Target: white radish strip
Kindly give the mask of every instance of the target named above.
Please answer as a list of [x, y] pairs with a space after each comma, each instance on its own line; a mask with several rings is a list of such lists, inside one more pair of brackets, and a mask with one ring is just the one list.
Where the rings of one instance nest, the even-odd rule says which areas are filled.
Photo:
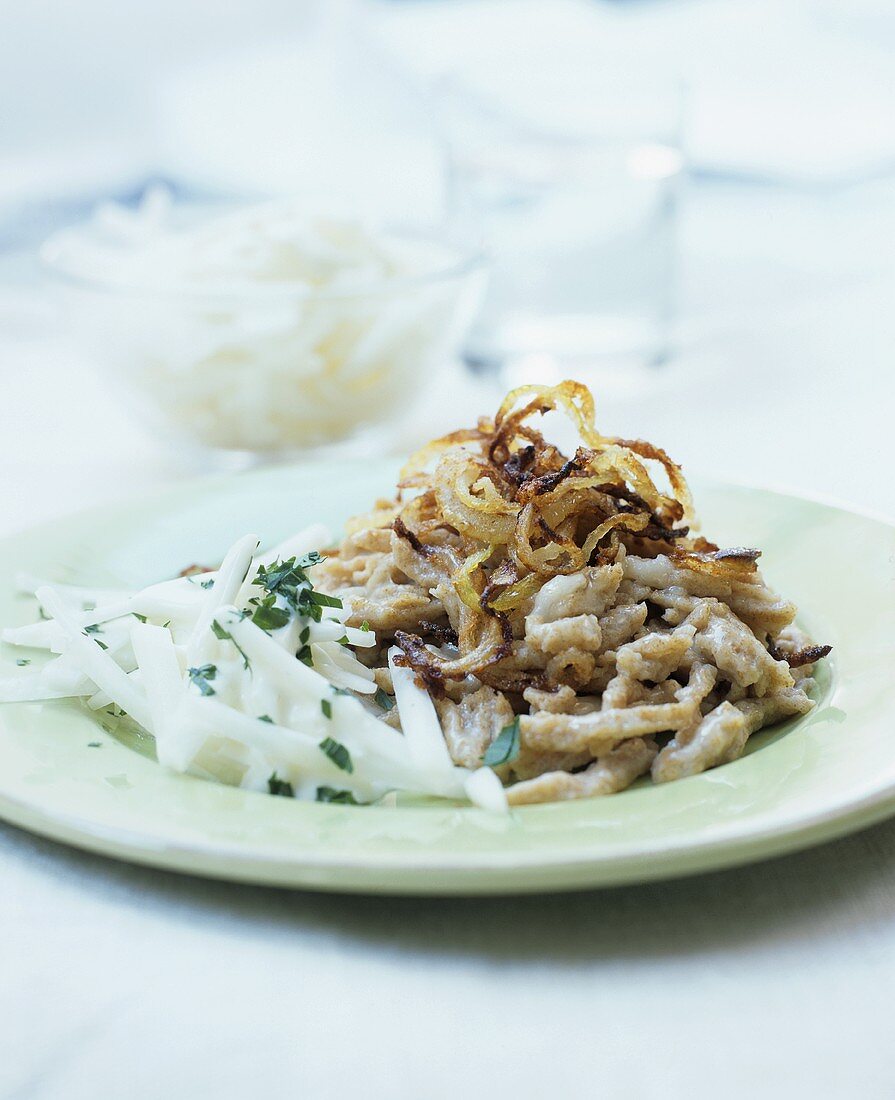
[[377, 644], [375, 633], [371, 630], [363, 630], [345, 626], [339, 619], [325, 618], [318, 623], [310, 623], [310, 641], [315, 642], [338, 641], [345, 639], [353, 646], [364, 647], [373, 647]]
[[311, 642], [335, 642], [342, 638], [346, 637], [346, 629], [339, 621], [328, 619], [323, 619], [318, 623], [312, 622], [308, 623]]
[[254, 535], [246, 535], [235, 543], [226, 554], [212, 586], [207, 590], [187, 648], [187, 664], [195, 664], [217, 611], [222, 607], [233, 603], [252, 565], [253, 556], [258, 546], [258, 538]]
[[197, 742], [187, 757], [183, 751], [184, 746], [172, 732], [177, 728], [177, 715], [187, 696], [178, 654], [168, 631], [162, 627], [137, 623], [131, 631], [131, 642], [138, 664], [151, 714], [159, 763], [180, 770], [185, 770], [202, 741]]
[[[235, 609], [227, 608], [218, 613], [216, 619], [229, 633], [255, 665], [256, 671], [266, 673], [280, 691], [291, 702], [319, 707], [321, 700], [331, 700], [333, 696], [332, 686], [317, 672], [278, 646], [276, 642], [247, 618], [242, 619]], [[402, 764], [409, 763], [408, 746], [402, 736], [366, 713], [358, 701], [345, 697], [340, 702], [353, 705], [350, 726], [351, 740], [374, 754], [378, 753]]]
[[261, 552], [258, 559], [263, 563], [268, 564], [278, 560], [287, 560], [293, 556], [298, 558], [314, 550], [319, 550], [331, 544], [331, 534], [328, 528], [322, 524], [313, 524], [294, 534], [272, 548]]
[[41, 621], [19, 627], [7, 628], [2, 631], [2, 640], [10, 645], [44, 649], [48, 650], [56, 647], [63, 638], [62, 632], [56, 624], [49, 620]]
[[[99, 710], [108, 707], [114, 703], [113, 699], [103, 691], [97, 691], [87, 702], [88, 707], [93, 710]], [[142, 690], [143, 682], [141, 671], [137, 668], [127, 671], [128, 680]], [[117, 654], [111, 650], [108, 650], [109, 655], [118, 662]]]
[[67, 643], [66, 656], [113, 701], [143, 727], [152, 733], [151, 715], [145, 697], [136, 687], [126, 674], [92, 637], [83, 634], [80, 624], [65, 606], [63, 601], [49, 588], [41, 588], [37, 594], [41, 603], [53, 617], [65, 634]]
[[37, 702], [91, 695], [96, 689], [96, 684], [79, 674], [71, 685], [51, 685], [41, 671], [23, 676], [0, 679], [0, 702]]
[[333, 786], [339, 789], [349, 789], [367, 801], [380, 796], [389, 788], [386, 784], [370, 782], [359, 767], [351, 774], [337, 767], [321, 749], [319, 740], [305, 733], [241, 714], [209, 698], [190, 697], [183, 713], [188, 717], [190, 723], [214, 735], [227, 736], [264, 754], [271, 764], [271, 771], [298, 769], [303, 773], [303, 778], [310, 778], [319, 786]]
[[283, 561], [294, 557], [299, 558], [313, 550], [318, 550], [331, 542], [331, 536], [328, 528], [320, 524], [314, 524], [291, 536], [279, 544], [258, 554], [250, 569], [239, 595], [232, 602], [240, 606], [246, 602], [252, 593], [251, 589], [261, 564], [269, 565], [277, 561]]
[[115, 602], [127, 598], [128, 594], [127, 590], [114, 588], [92, 588], [76, 585], [51, 581], [26, 573], [17, 573], [15, 579], [15, 584], [18, 591], [32, 595], [41, 587], [52, 587], [64, 597], [74, 603], [82, 604], [86, 602], [97, 604]]
[[[197, 611], [186, 603], [160, 600], [153, 597], [147, 598], [141, 593], [120, 603], [97, 608], [88, 612], [68, 608], [72, 621], [78, 624], [80, 629], [93, 624], [101, 625], [136, 613], [163, 619], [181, 618], [186, 614], [191, 620]], [[19, 627], [4, 629], [0, 637], [9, 644], [37, 648], [58, 650], [64, 635], [51, 618]], [[40, 591], [55, 591], [55, 589], [45, 588]]]
[[336, 643], [319, 644], [315, 643], [310, 646], [314, 669], [329, 682], [339, 687], [365, 694], [375, 694], [376, 688], [375, 678], [371, 670], [360, 664], [352, 654]]
[[464, 787], [466, 795], [473, 804], [483, 809], [498, 813], [509, 813], [509, 806], [505, 790], [498, 777], [491, 768], [484, 767], [475, 771], [465, 780]]
[[414, 670], [395, 664], [395, 657], [402, 655], [400, 648], [392, 647], [388, 653], [388, 665], [390, 670], [403, 732], [413, 757], [419, 767], [432, 776], [453, 776], [455, 768], [446, 745], [434, 705], [428, 693], [416, 684]]

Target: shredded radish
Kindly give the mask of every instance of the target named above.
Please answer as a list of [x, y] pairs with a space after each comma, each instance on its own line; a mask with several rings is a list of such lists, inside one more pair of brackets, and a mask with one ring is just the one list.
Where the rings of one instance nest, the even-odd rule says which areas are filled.
[[402, 733], [385, 724], [375, 678], [354, 651], [378, 645], [374, 631], [344, 625], [347, 613], [339, 601], [314, 590], [315, 547], [330, 540], [326, 529], [316, 525], [263, 552], [253, 534], [236, 541], [218, 569], [151, 585], [139, 592], [34, 583], [34, 594], [48, 619], [2, 633], [7, 643], [60, 654], [36, 668], [25, 658], [21, 674], [0, 679], [0, 701], [19, 702], [79, 698], [97, 712], [114, 705], [154, 736], [159, 762], [175, 770], [272, 793], [339, 803], [370, 803], [395, 790], [462, 800], [504, 814], [508, 807], [499, 779], [488, 767], [471, 772], [452, 763], [431, 698], [414, 680], [413, 673], [389, 658]]

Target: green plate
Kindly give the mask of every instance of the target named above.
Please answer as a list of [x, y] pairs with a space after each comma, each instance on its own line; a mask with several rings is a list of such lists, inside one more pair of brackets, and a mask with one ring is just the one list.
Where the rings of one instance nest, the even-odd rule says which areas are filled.
[[[747, 488], [701, 485], [695, 493], [706, 532], [724, 544], [761, 546], [765, 577], [803, 609], [800, 620], [818, 640], [836, 647], [820, 677], [817, 706], [812, 714], [756, 735], [742, 759], [702, 775], [655, 788], [646, 782], [609, 798], [519, 808], [506, 818], [455, 805], [357, 807], [293, 802], [170, 773], [156, 764], [149, 744], [118, 736], [77, 702], [0, 705], [0, 816], [25, 829], [110, 856], [183, 872], [264, 884], [344, 891], [423, 894], [477, 894], [568, 889], [659, 879], [753, 861], [827, 840], [895, 813], [895, 742], [891, 706], [895, 661], [895, 529], [877, 520], [805, 500]], [[196, 562], [215, 562], [236, 537], [253, 530], [270, 544], [311, 521], [323, 520], [336, 529], [348, 515], [364, 509], [395, 482], [392, 464], [328, 465], [280, 468], [186, 485], [175, 490], [46, 525], [0, 544], [0, 623], [13, 625], [34, 619], [34, 603], [14, 593], [12, 578], [18, 569], [60, 580], [141, 586]], [[0, 674], [14, 673], [16, 650], [2, 646]]]

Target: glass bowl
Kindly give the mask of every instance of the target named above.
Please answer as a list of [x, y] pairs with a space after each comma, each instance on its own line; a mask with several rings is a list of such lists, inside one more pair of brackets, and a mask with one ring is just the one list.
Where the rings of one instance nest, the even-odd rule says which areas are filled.
[[482, 298], [485, 275], [481, 254], [455, 246], [448, 237], [388, 230], [390, 243], [419, 251], [431, 261], [420, 271], [337, 289], [273, 280], [207, 287], [172, 277], [168, 285], [135, 283], [113, 268], [106, 272], [74, 261], [90, 227], [60, 232], [45, 243], [41, 257], [61, 300], [77, 342], [139, 417], [166, 438], [223, 452], [284, 456], [386, 431], [388, 422], [403, 414], [433, 373], [455, 356]]

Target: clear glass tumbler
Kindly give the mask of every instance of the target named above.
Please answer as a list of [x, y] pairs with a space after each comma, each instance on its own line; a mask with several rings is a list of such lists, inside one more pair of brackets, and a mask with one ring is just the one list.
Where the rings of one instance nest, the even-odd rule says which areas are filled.
[[505, 385], [552, 381], [571, 374], [604, 387], [624, 389], [667, 359], [674, 302], [676, 205], [683, 163], [680, 140], [682, 97], [678, 82], [649, 78], [552, 56], [536, 68], [508, 63], [497, 73], [456, 74], [443, 88], [442, 101], [450, 152], [450, 194], [456, 217], [478, 232], [492, 263], [490, 289], [465, 348], [471, 368], [496, 373]]

